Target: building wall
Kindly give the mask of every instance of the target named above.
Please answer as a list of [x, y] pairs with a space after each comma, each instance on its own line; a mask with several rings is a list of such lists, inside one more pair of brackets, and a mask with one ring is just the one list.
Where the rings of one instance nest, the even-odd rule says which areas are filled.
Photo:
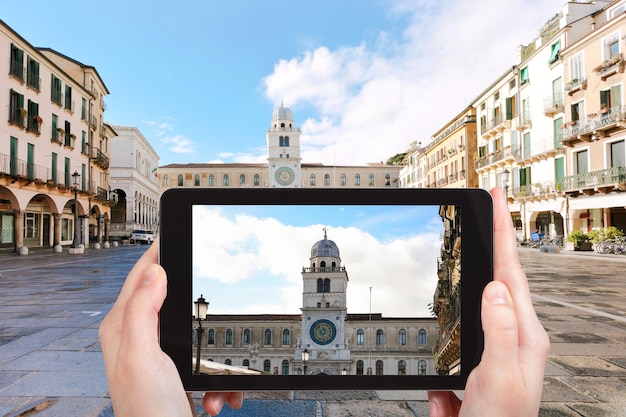
[[112, 159], [111, 172], [111, 186], [118, 194], [124, 196], [112, 210], [112, 236], [126, 237], [135, 229], [149, 229], [157, 232], [158, 226], [158, 212], [160, 193], [157, 175], [159, 156], [146, 139], [137, 128], [114, 125], [116, 135], [111, 141], [111, 155]]
[[[88, 245], [90, 241], [101, 241], [106, 238], [108, 217], [112, 196], [108, 189], [108, 156], [106, 148], [102, 148], [100, 143], [92, 143], [94, 135], [106, 137], [106, 129], [102, 131], [103, 102], [92, 108], [88, 105], [93, 102], [95, 97], [102, 98], [109, 93], [94, 68], [85, 66], [52, 50], [36, 48], [0, 20], [0, 53], [4, 58], [0, 60], [0, 72], [8, 75], [0, 94], [0, 107], [5, 109], [7, 116], [0, 121], [0, 202], [1, 220], [0, 247], [11, 248], [47, 246], [72, 243], [74, 235], [74, 212], [73, 173], [80, 175], [77, 188], [77, 205], [80, 233], [79, 242]], [[53, 81], [60, 89], [53, 89]]]

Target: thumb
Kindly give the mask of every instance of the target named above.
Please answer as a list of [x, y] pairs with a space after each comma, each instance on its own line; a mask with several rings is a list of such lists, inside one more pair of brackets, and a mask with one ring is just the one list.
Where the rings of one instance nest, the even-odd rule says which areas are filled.
[[484, 332], [484, 349], [481, 361], [481, 367], [493, 368], [493, 372], [501, 372], [518, 357], [518, 323], [512, 298], [506, 285], [498, 281], [488, 283], [483, 292], [482, 307], [482, 324]]
[[161, 266], [156, 264], [151, 264], [144, 270], [134, 291], [127, 301], [124, 311], [122, 329], [122, 345], [119, 350], [140, 354], [145, 351], [147, 346], [153, 346], [158, 345], [158, 314], [165, 298], [167, 285], [165, 272]]

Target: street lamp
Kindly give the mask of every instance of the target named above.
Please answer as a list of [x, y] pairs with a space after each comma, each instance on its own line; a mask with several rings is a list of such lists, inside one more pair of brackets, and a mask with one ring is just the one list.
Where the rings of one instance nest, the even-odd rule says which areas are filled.
[[503, 172], [503, 176], [502, 176], [505, 192], [505, 198], [509, 199], [508, 198], [508, 194], [509, 182], [510, 171], [507, 169], [506, 168]]
[[343, 376], [347, 375], [347, 369], [344, 367], [341, 372], [342, 377]]
[[302, 359], [303, 363], [304, 375], [308, 374], [307, 373], [307, 364], [309, 360], [309, 357], [310, 353], [306, 347], [302, 352]]
[[206, 319], [207, 312], [209, 304], [203, 297], [201, 293], [201, 295], [196, 302], [194, 301], [195, 306], [196, 318], [198, 321], [198, 327], [196, 328], [197, 334], [197, 350], [196, 361], [195, 374], [199, 375], [200, 371], [201, 343], [203, 331], [204, 330], [202, 327], [201, 322]]
[[70, 248], [78, 248], [79, 242], [78, 213], [77, 198], [79, 183], [80, 174], [76, 171], [72, 174], [73, 180], [73, 186], [72, 186], [74, 193], [74, 234], [73, 241]]

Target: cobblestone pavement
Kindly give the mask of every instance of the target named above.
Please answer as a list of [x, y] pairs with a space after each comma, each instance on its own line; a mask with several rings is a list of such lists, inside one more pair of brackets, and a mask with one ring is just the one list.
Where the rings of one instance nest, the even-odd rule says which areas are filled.
[[[55, 254], [48, 251], [31, 251], [31, 255], [20, 257], [10, 254], [0, 254], [0, 417], [29, 416], [41, 417], [74, 416], [113, 417], [97, 334], [98, 325], [116, 298], [127, 273], [146, 247], [126, 246], [99, 250], [88, 250], [82, 255]], [[534, 249], [520, 248], [520, 256], [528, 275], [534, 302], [540, 318], [550, 336], [552, 344], [545, 380], [541, 416], [626, 416], [626, 267], [626, 256], [571, 253], [542, 253]], [[226, 407], [220, 416], [316, 416], [370, 416], [401, 417], [429, 415], [425, 393], [417, 391], [287, 392], [247, 392], [243, 408], [237, 412]]]

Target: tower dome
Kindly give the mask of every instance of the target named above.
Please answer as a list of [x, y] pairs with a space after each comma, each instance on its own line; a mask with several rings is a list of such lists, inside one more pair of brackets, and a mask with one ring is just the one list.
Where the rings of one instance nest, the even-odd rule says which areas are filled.
[[293, 121], [293, 115], [292, 111], [288, 108], [283, 106], [283, 102], [281, 100], [281, 106], [274, 110], [272, 117], [272, 122], [278, 121], [281, 120], [286, 120]]
[[326, 230], [324, 230], [324, 239], [317, 242], [312, 246], [311, 251], [311, 258], [320, 257], [331, 257], [340, 258], [340, 255], [338, 247], [332, 240], [327, 240]]

